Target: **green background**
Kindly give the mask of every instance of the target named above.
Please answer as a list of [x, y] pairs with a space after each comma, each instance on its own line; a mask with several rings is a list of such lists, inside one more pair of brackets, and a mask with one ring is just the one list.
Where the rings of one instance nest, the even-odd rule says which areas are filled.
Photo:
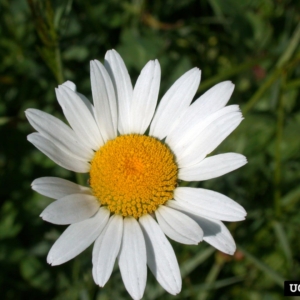
[[192, 184], [223, 193], [244, 206], [248, 213], [246, 221], [227, 224], [238, 246], [235, 255], [230, 256], [220, 253], [204, 242], [195, 247], [172, 243], [180, 265], [183, 279], [183, 290], [177, 297], [165, 293], [149, 271], [145, 299], [283, 299], [283, 280], [300, 280], [300, 214], [299, 210], [300, 194], [300, 103], [299, 99], [300, 73], [300, 2], [285, 0], [210, 0], [206, 1], [186, 0], [78, 1], [0, 0], [0, 135], [0, 170], [1, 200], [0, 223], [0, 283], [1, 299], [131, 299], [124, 288], [118, 268], [115, 268], [110, 280], [102, 290], [94, 284], [91, 271], [91, 247], [73, 260], [57, 267], [52, 267], [46, 263], [46, 256], [51, 246], [65, 228], [41, 221], [39, 214], [52, 201], [31, 190], [30, 185], [35, 178], [46, 176], [59, 176], [74, 181], [78, 180], [74, 174], [57, 166], [28, 142], [25, 137], [33, 131], [25, 118], [24, 111], [28, 108], [37, 108], [63, 119], [62, 112], [55, 98], [54, 88], [65, 80], [75, 81], [79, 91], [91, 98], [89, 71], [89, 60], [96, 59], [102, 61], [107, 50], [114, 48], [123, 56], [134, 83], [141, 69], [148, 60], [158, 58], [162, 69], [161, 96], [180, 75], [196, 65], [202, 70], [202, 78], [197, 97], [219, 81], [231, 80], [237, 85], [229, 104], [240, 104], [245, 120], [214, 153], [237, 152], [245, 155], [249, 162], [246, 166], [220, 178]]

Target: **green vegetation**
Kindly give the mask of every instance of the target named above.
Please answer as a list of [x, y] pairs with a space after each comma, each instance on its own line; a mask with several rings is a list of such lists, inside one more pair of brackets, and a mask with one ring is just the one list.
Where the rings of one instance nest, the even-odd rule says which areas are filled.
[[134, 83], [147, 60], [158, 58], [162, 68], [161, 96], [176, 78], [196, 65], [202, 70], [202, 81], [197, 96], [219, 81], [232, 80], [236, 86], [230, 104], [240, 104], [245, 119], [236, 131], [217, 149], [216, 153], [237, 152], [247, 156], [249, 163], [241, 169], [219, 178], [193, 184], [224, 193], [245, 207], [248, 213], [247, 221], [227, 224], [238, 246], [237, 252], [231, 257], [217, 251], [204, 242], [195, 247], [172, 243], [181, 267], [183, 282], [182, 293], [175, 297], [165, 293], [149, 271], [145, 299], [254, 299], [283, 299], [283, 280], [300, 280], [300, 241], [299, 237], [300, 219], [300, 103], [299, 98], [300, 76], [300, 2], [291, 0], [209, 0], [205, 1], [187, 0], [79, 1], [0, 0], [0, 82], [1, 90], [0, 113], [0, 170], [1, 200], [0, 223], [0, 281], [1, 299], [78, 299], [82, 300], [129, 299], [117, 267], [108, 283], [102, 290], [95, 285], [92, 278], [91, 248], [63, 266], [52, 267], [46, 263], [46, 256], [51, 246], [66, 226], [53, 225], [42, 221], [38, 214], [52, 201], [31, 191], [30, 184], [36, 177], [55, 176], [86, 183], [86, 178], [80, 178], [56, 165], [27, 141], [26, 136], [33, 131], [25, 117], [24, 109], [37, 108], [63, 118], [61, 111], [55, 97], [54, 88], [65, 80], [75, 81], [79, 91], [91, 98], [89, 71], [89, 60], [96, 59], [103, 61], [106, 50], [114, 48], [123, 56]]

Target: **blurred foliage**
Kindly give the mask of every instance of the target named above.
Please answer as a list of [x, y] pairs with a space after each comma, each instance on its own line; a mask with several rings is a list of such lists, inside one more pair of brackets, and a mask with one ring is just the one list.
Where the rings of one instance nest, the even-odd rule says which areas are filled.
[[78, 1], [0, 0], [0, 84], [1, 88], [0, 117], [1, 150], [0, 155], [1, 214], [0, 221], [0, 286], [2, 299], [129, 299], [117, 268], [106, 286], [102, 290], [94, 284], [91, 271], [91, 248], [63, 266], [51, 267], [46, 262], [47, 252], [64, 228], [44, 223], [38, 216], [50, 201], [29, 189], [33, 179], [44, 176], [57, 176], [76, 181], [76, 175], [57, 166], [26, 141], [26, 135], [33, 131], [24, 117], [24, 110], [31, 107], [62, 117], [54, 92], [56, 85], [67, 79], [75, 82], [80, 92], [91, 98], [88, 60], [97, 59], [102, 60], [107, 49], [115, 48], [123, 57], [134, 82], [147, 60], [158, 58], [162, 68], [161, 96], [173, 81], [190, 68], [197, 66], [202, 70], [202, 82], [197, 96], [219, 81], [232, 80], [237, 86], [230, 102], [241, 106], [245, 119], [237, 130], [218, 148], [216, 152], [238, 152], [247, 156], [249, 163], [241, 169], [220, 178], [193, 184], [224, 193], [243, 205], [249, 213], [246, 222], [227, 224], [238, 245], [238, 250], [233, 257], [222, 254], [203, 242], [197, 246], [185, 246], [173, 243], [181, 268], [183, 279], [183, 291], [176, 297], [164, 292], [149, 272], [145, 299], [283, 299], [283, 280], [300, 280], [300, 242], [299, 237], [300, 215], [299, 209], [300, 199], [300, 103], [299, 99], [300, 49], [300, 1], [292, 0], [186, 0]]

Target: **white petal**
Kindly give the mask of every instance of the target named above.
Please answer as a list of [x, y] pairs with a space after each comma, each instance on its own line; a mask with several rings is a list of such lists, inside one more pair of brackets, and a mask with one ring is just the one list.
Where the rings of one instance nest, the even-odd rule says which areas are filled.
[[161, 71], [159, 63], [156, 59], [155, 61], [149, 61], [142, 70], [140, 75], [138, 78], [133, 91], [132, 109], [131, 132], [139, 134], [144, 134], [150, 123], [154, 113], [157, 101], [159, 90], [160, 85]]
[[93, 195], [77, 194], [73, 194], [64, 197], [50, 204], [46, 208], [41, 214], [42, 219], [48, 222], [61, 225], [65, 225], [79, 222], [85, 220], [89, 218], [96, 213], [99, 208], [100, 204], [97, 199]]
[[187, 143], [184, 150], [176, 151], [175, 149], [174, 151], [177, 157], [177, 161], [179, 168], [191, 166], [196, 164], [204, 159], [206, 155], [210, 153], [238, 126], [243, 119], [241, 112], [234, 111], [220, 117], [204, 129], [198, 139], [197, 139], [189, 145]]
[[147, 276], [147, 269], [146, 248], [143, 234], [139, 224], [133, 217], [128, 217], [124, 219], [123, 235], [121, 247], [119, 255], [119, 266], [122, 278], [126, 289], [133, 299], [141, 299], [143, 296], [146, 284]]
[[155, 137], [159, 139], [163, 139], [169, 134], [185, 112], [190, 104], [198, 88], [200, 81], [200, 69], [194, 68], [183, 75], [176, 81], [166, 93], [161, 100], [157, 109], [150, 127], [150, 135]]
[[38, 133], [33, 133], [27, 136], [28, 141], [30, 142], [37, 148], [57, 164], [61, 166], [66, 169], [76, 172], [80, 173], [84, 173], [89, 172], [90, 168], [90, 164], [85, 161], [79, 160], [76, 158], [69, 155], [65, 152], [59, 148], [50, 141]]
[[63, 110], [64, 114], [72, 128], [83, 143], [88, 147], [92, 149], [97, 150], [103, 145], [103, 141], [97, 125], [95, 120], [89, 109], [77, 93], [63, 85], [56, 90], [57, 99]]
[[185, 244], [197, 244], [201, 241], [203, 237], [203, 233], [202, 229], [198, 226], [196, 222], [186, 215], [180, 212], [168, 207], [161, 205], [155, 212], [158, 223], [165, 234], [170, 238], [180, 243]]
[[95, 111], [94, 107], [89, 99], [84, 95], [80, 93], [76, 92], [76, 95], [79, 96], [79, 97], [88, 109], [90, 113], [94, 119], [95, 121], [96, 119], [95, 115]]
[[195, 216], [193, 219], [196, 221], [203, 230], [204, 231], [204, 235], [203, 239], [208, 243], [219, 250], [223, 252], [228, 254], [233, 255], [236, 249], [236, 245], [234, 240], [228, 229], [226, 227], [222, 222], [217, 220], [205, 218], [203, 218], [199, 216]]
[[164, 289], [171, 294], [175, 295], [179, 293], [181, 289], [182, 284], [180, 272], [177, 260], [173, 249], [171, 245], [158, 225], [150, 215], [145, 215], [140, 218], [139, 221], [142, 227], [145, 239], [147, 251], [147, 263], [151, 271], [157, 280]]
[[73, 82], [69, 81], [66, 81], [61, 85], [67, 87], [76, 93], [80, 98], [86, 106], [90, 112], [93, 117], [95, 117], [94, 108], [90, 101], [82, 94], [76, 91], [77, 90], [76, 86]]
[[86, 194], [91, 195], [91, 189], [74, 183], [67, 180], [55, 177], [43, 177], [34, 180], [31, 185], [33, 190], [34, 190], [41, 194], [50, 198], [57, 199], [59, 199], [72, 194]]
[[226, 116], [231, 115], [234, 113], [240, 113], [239, 105], [232, 105], [223, 108], [214, 113], [210, 115], [206, 118], [198, 121], [198, 122], [195, 126], [188, 128], [184, 135], [173, 136], [171, 135], [166, 138], [166, 142], [176, 154], [185, 153], [190, 146], [198, 140], [202, 138], [204, 132], [210, 128], [214, 124]]
[[115, 214], [110, 219], [108, 223], [103, 231], [96, 241], [93, 250], [93, 274], [94, 280], [99, 286], [103, 287], [106, 283], [111, 275], [116, 258], [119, 252], [122, 238], [123, 230], [123, 217]]
[[234, 153], [227, 153], [221, 154], [205, 158], [204, 160], [192, 166], [184, 168], [179, 169], [178, 178], [185, 181], [197, 181], [206, 180], [218, 177], [230, 172], [239, 168], [247, 163], [246, 157], [240, 154]]
[[69, 88], [75, 92], [76, 92], [77, 89], [75, 83], [72, 83], [74, 82], [67, 80], [69, 81], [63, 82], [65, 83], [61, 84]]
[[228, 197], [222, 194], [209, 190], [198, 188], [180, 187], [175, 189], [174, 196], [175, 200], [186, 210], [201, 216], [226, 221], [240, 221], [245, 219], [246, 212], [242, 206]]
[[[209, 115], [217, 111], [225, 106], [229, 100], [233, 92], [234, 88], [234, 84], [230, 81], [225, 81], [215, 85], [211, 88], [194, 102], [191, 106], [195, 112], [198, 117], [204, 118]], [[194, 113], [193, 116], [194, 118]]]
[[43, 136], [69, 155], [75, 157], [80, 160], [86, 161], [90, 161], [94, 154], [94, 152], [80, 143], [74, 131], [67, 125], [57, 118], [49, 114], [36, 109], [29, 109], [25, 111], [25, 113], [27, 118], [31, 125]]
[[70, 225], [62, 234], [52, 247], [47, 257], [47, 262], [53, 266], [62, 264], [72, 259], [83, 251], [92, 244], [99, 235], [103, 229], [107, 222], [109, 217], [109, 211], [105, 208], [100, 208], [98, 212], [92, 217], [86, 220]]
[[[189, 212], [184, 212], [186, 214], [199, 224], [198, 225], [202, 228], [204, 234], [203, 239], [208, 243], [217, 249], [225, 253], [233, 255], [236, 249], [236, 245], [234, 240], [229, 231], [226, 227], [221, 221], [213, 219], [201, 217]], [[166, 205], [174, 208], [183, 211], [175, 202], [177, 201], [169, 200]]]
[[95, 60], [90, 62], [91, 72], [91, 84], [97, 122], [102, 136], [104, 141], [104, 143], [109, 140], [114, 139], [117, 135], [117, 107], [115, 91], [110, 77], [105, 68], [99, 61]]
[[121, 134], [126, 134], [130, 133], [131, 113], [131, 107], [133, 92], [132, 84], [126, 67], [123, 60], [119, 54], [115, 50], [111, 50], [106, 53], [105, 58], [105, 66], [110, 76], [114, 86], [117, 98], [119, 119], [118, 117], [118, 129]]
[[183, 116], [181, 120], [174, 130], [167, 136], [166, 142], [171, 145], [176, 141], [180, 141], [185, 138], [186, 134], [192, 134], [194, 128], [195, 128], [194, 132], [197, 132], [197, 127], [199, 123], [201, 123], [208, 117], [215, 112], [223, 108], [229, 100], [232, 93], [234, 89], [234, 85], [229, 81], [219, 83], [210, 89], [204, 94], [199, 98], [192, 103]]

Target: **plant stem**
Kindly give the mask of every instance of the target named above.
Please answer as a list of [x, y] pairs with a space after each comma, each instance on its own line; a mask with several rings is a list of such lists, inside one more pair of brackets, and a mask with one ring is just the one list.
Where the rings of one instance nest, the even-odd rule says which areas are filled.
[[274, 208], [276, 216], [279, 217], [281, 209], [280, 210], [281, 188], [281, 147], [283, 132], [284, 118], [283, 95], [283, 90], [285, 83], [285, 75], [283, 75], [282, 78], [281, 87], [278, 102], [277, 114], [276, 135], [275, 161], [274, 184]]
[[61, 53], [58, 41], [57, 41], [55, 49], [55, 53], [56, 71], [56, 77], [58, 84], [62, 84], [64, 81], [63, 70], [61, 57]]
[[[205, 280], [205, 283], [208, 284], [213, 284], [216, 280], [224, 264], [224, 260], [222, 260], [219, 258], [220, 259], [216, 259], [216, 260], [209, 272]], [[209, 291], [205, 290], [198, 296], [198, 300], [206, 300], [209, 295]]]
[[276, 68], [267, 79], [261, 86], [254, 94], [243, 108], [243, 115], [244, 115], [250, 111], [261, 98], [262, 96], [280, 76], [288, 70], [293, 68], [298, 64], [300, 60], [300, 56], [298, 55], [290, 62], [283, 66], [279, 68]]
[[198, 91], [202, 91], [207, 89], [208, 88], [221, 81], [226, 79], [227, 80], [231, 77], [244, 71], [249, 69], [266, 58], [262, 57], [261, 58], [257, 58], [248, 62], [242, 64], [238, 66], [236, 66], [222, 73], [212, 77], [211, 78], [206, 80], [201, 83]]

